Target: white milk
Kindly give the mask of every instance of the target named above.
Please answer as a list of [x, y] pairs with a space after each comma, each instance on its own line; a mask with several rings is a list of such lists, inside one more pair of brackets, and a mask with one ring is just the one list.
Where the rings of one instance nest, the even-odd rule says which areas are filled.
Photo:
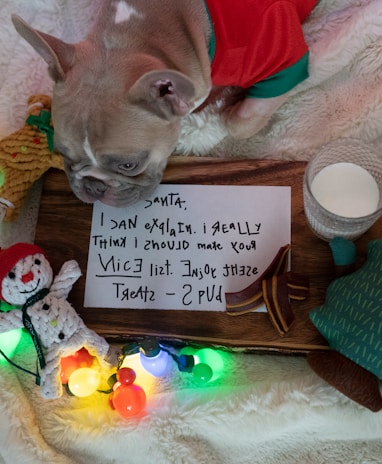
[[379, 189], [377, 184], [372, 175], [365, 169], [353, 163], [339, 162], [325, 167], [316, 175], [312, 182], [311, 187], [312, 194], [316, 199], [324, 208], [333, 213], [345, 217], [362, 217], [373, 213], [377, 210], [379, 201]]

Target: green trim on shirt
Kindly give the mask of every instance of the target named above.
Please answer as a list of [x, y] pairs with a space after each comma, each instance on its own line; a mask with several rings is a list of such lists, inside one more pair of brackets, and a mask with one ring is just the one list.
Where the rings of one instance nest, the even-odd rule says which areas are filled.
[[309, 50], [302, 58], [292, 65], [269, 77], [268, 78], [257, 83], [248, 89], [246, 96], [250, 98], [272, 98], [286, 93], [309, 76], [308, 70], [309, 54]]
[[211, 35], [208, 49], [208, 53], [210, 60], [211, 64], [212, 63], [216, 50], [216, 38], [212, 20], [207, 4], [204, 2], [208, 17], [211, 29]]
[[[270, 98], [279, 96], [287, 92], [304, 80], [309, 77], [308, 67], [309, 59], [309, 50], [303, 57], [294, 64], [263, 80], [258, 82], [249, 88], [248, 87], [246, 96], [249, 98]], [[214, 58], [216, 50], [216, 38], [213, 23], [207, 4], [204, 2], [211, 28], [211, 35], [208, 47], [208, 53], [211, 64]], [[321, 1], [318, 0], [317, 4]]]

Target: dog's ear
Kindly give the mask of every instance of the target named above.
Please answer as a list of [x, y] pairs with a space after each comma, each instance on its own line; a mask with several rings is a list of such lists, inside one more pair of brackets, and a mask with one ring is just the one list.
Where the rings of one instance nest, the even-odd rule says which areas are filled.
[[14, 26], [17, 31], [36, 51], [47, 63], [49, 67], [49, 73], [54, 81], [63, 80], [67, 72], [72, 66], [74, 62], [75, 50], [74, 45], [68, 44], [48, 34], [35, 30], [21, 18], [16, 15], [12, 15], [12, 21]]
[[195, 97], [195, 89], [191, 80], [186, 76], [179, 72], [171, 70], [165, 70], [161, 71], [154, 71], [144, 74], [130, 89], [128, 94], [130, 101], [142, 105], [162, 118], [169, 119], [175, 116], [183, 116], [193, 109]]

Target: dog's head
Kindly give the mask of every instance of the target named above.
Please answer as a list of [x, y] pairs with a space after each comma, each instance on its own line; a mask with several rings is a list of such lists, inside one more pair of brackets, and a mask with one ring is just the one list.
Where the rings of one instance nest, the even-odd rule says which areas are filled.
[[64, 155], [66, 172], [73, 192], [84, 202], [100, 201], [113, 206], [126, 206], [150, 195], [160, 182], [168, 159], [175, 147], [180, 133], [180, 119], [194, 107], [195, 90], [191, 80], [181, 73], [162, 68], [155, 58], [142, 54], [132, 53], [117, 47], [107, 49], [100, 43], [88, 40], [75, 44], [69, 44], [32, 28], [19, 17], [15, 15], [12, 19], [17, 31], [27, 40], [49, 65], [49, 72], [55, 83], [52, 102], [52, 117], [54, 125], [55, 148]]

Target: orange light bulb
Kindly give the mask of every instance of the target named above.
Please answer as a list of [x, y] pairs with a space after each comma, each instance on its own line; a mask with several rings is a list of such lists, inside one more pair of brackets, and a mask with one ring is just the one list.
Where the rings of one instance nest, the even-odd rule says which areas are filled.
[[83, 347], [72, 355], [67, 356], [61, 358], [60, 363], [60, 375], [62, 384], [67, 384], [70, 376], [77, 369], [84, 367], [91, 367], [93, 363], [94, 357], [88, 353], [88, 351]]

